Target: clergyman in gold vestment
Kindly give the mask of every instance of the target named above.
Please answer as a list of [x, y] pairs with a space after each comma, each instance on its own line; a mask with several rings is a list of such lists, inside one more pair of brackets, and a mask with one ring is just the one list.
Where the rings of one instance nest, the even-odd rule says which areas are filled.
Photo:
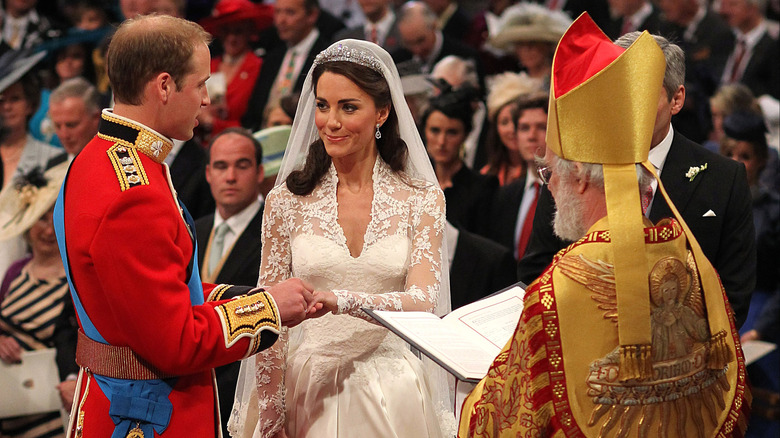
[[751, 399], [746, 385], [744, 361], [733, 317], [717, 274], [658, 181], [658, 189], [676, 216], [653, 224], [644, 217], [642, 199], [656, 173], [647, 159], [665, 66], [663, 54], [651, 35], [644, 33], [627, 49], [615, 46], [585, 14], [572, 24], [559, 43], [553, 63], [547, 134], [547, 150], [540, 164], [540, 177], [548, 184], [557, 206], [554, 229], [559, 236], [576, 242], [558, 253], [544, 273], [527, 288], [523, 314], [513, 336], [495, 360], [485, 378], [473, 390], [462, 407], [459, 437], [742, 437]]

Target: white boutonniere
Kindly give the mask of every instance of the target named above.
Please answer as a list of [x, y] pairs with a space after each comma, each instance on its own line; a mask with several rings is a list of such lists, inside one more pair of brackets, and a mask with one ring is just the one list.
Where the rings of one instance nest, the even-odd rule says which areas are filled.
[[708, 163], [704, 163], [703, 165], [699, 166], [693, 166], [689, 168], [685, 175], [689, 180], [689, 181], [693, 181], [696, 176], [701, 172], [702, 172], [707, 169], [708, 165]]

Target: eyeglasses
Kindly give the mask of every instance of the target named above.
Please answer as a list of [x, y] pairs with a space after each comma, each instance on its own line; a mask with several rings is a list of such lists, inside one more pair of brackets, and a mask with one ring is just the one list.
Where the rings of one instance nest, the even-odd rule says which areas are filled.
[[544, 166], [546, 167], [541, 167], [537, 168], [537, 172], [539, 177], [542, 181], [544, 184], [548, 184], [552, 174], [552, 168], [549, 166]]

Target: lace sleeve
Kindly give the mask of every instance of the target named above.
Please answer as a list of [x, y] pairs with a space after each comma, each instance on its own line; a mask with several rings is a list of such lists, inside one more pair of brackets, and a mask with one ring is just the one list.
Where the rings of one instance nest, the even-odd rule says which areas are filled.
[[424, 311], [433, 312], [437, 302], [441, 285], [441, 268], [442, 264], [445, 215], [445, 203], [442, 191], [437, 186], [420, 191], [422, 192], [411, 198], [411, 251], [404, 291], [396, 291], [379, 294], [366, 293], [357, 291], [333, 290], [338, 299], [338, 313], [350, 315], [372, 321], [360, 308], [368, 308], [377, 310], [416, 311]]
[[[259, 414], [255, 436], [266, 438], [272, 436], [284, 428], [285, 418], [285, 386], [284, 377], [286, 366], [288, 338], [287, 328], [283, 328], [279, 338], [273, 346], [259, 353], [256, 358], [255, 380], [257, 387]], [[262, 237], [263, 241], [260, 271], [258, 285], [271, 286], [291, 277], [291, 264], [290, 235], [284, 219], [284, 213], [288, 207], [289, 198], [277, 192], [271, 192], [267, 198], [262, 225]]]

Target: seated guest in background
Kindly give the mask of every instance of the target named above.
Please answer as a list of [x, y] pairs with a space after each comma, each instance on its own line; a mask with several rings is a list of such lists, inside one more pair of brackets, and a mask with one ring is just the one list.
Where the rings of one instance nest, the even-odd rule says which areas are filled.
[[[649, 158], [675, 205], [699, 241], [704, 253], [716, 268], [736, 317], [737, 327], [741, 326], [747, 314], [750, 296], [755, 284], [755, 245], [750, 193], [744, 167], [720, 155], [708, 151], [675, 131], [670, 122], [673, 115], [679, 112], [685, 101], [685, 71], [684, 54], [680, 48], [662, 37], [654, 36], [666, 57], [666, 70], [663, 87], [659, 91], [657, 114], [652, 137]], [[518, 278], [528, 284], [539, 276], [557, 251], [572, 243], [555, 237], [551, 226], [555, 205], [549, 191], [543, 188], [537, 207], [532, 234], [525, 255], [519, 263]], [[642, 193], [647, 207], [645, 215], [654, 222], [671, 215], [671, 209], [663, 202], [655, 202], [657, 186], [653, 183], [653, 192]], [[625, 49], [638, 38], [640, 32], [632, 32], [614, 42]]]
[[40, 14], [37, 9], [38, 0], [19, 1], [15, 0], [5, 0], [0, 7], [0, 55], [12, 50], [24, 50], [31, 49], [46, 40], [59, 37], [62, 33], [47, 15]]
[[212, 101], [204, 115], [202, 122], [211, 128], [209, 133], [212, 137], [228, 127], [240, 125], [240, 120], [245, 114], [251, 93], [261, 69], [262, 61], [252, 51], [251, 43], [257, 39], [257, 33], [271, 25], [273, 20], [273, 8], [268, 5], [260, 5], [247, 0], [220, 0], [215, 7], [213, 16], [205, 18], [201, 23], [206, 31], [215, 35], [223, 50], [222, 55], [211, 59], [211, 69], [212, 75], [209, 80], [220, 83], [223, 94], [219, 96], [210, 96]]
[[[19, 177], [16, 187], [3, 191], [0, 200], [0, 240], [23, 234], [31, 249], [31, 256], [17, 261], [3, 274], [4, 278], [0, 290], [0, 360], [6, 364], [22, 362], [22, 352], [58, 347], [54, 341], [55, 321], [60, 317], [66, 302], [70, 300], [65, 272], [60, 258], [52, 220], [52, 209], [69, 164], [62, 163], [44, 174], [39, 167]], [[0, 436], [7, 437], [40, 436], [64, 436], [62, 419], [59, 411], [0, 419]], [[5, 387], [3, 397], [14, 397], [14, 390]], [[73, 330], [69, 342], [75, 344], [76, 331]], [[75, 355], [68, 360], [75, 364]]]
[[480, 173], [498, 176], [500, 186], [506, 185], [522, 177], [526, 171], [525, 163], [519, 152], [516, 139], [516, 125], [512, 115], [517, 106], [517, 99], [533, 91], [541, 91], [541, 81], [531, 78], [524, 74], [507, 72], [496, 76], [492, 81], [487, 98], [488, 122], [488, 132], [485, 145], [488, 155], [488, 163], [480, 169]]
[[545, 89], [549, 87], [549, 79], [553, 53], [558, 42], [571, 21], [567, 15], [559, 11], [552, 11], [542, 6], [530, 3], [522, 3], [508, 8], [503, 15], [500, 28], [495, 36], [491, 37], [490, 44], [497, 48], [513, 52], [518, 61], [520, 66], [530, 77], [542, 80]]
[[541, 189], [542, 183], [537, 172], [537, 159], [545, 154], [546, 139], [548, 96], [545, 92], [534, 92], [517, 99], [516, 107], [512, 113], [512, 119], [516, 132], [517, 152], [524, 164], [525, 172], [523, 177], [499, 188], [492, 203], [486, 236], [511, 250], [516, 260], [520, 260], [524, 254], [531, 236], [535, 212]]
[[708, 99], [717, 89], [729, 54], [734, 46], [734, 35], [729, 26], [719, 15], [700, 0], [664, 0], [657, 3], [663, 15], [660, 33], [678, 43], [688, 56], [686, 58], [686, 106], [674, 117], [676, 128], [684, 135], [694, 141], [701, 143], [706, 139], [710, 117], [708, 113]]
[[300, 92], [306, 75], [312, 64], [315, 56], [329, 45], [330, 37], [323, 36], [315, 25], [320, 12], [317, 0], [277, 0], [274, 7], [274, 26], [284, 43], [269, 51], [263, 58], [263, 66], [253, 88], [246, 111], [241, 119], [241, 125], [253, 132], [261, 128], [264, 110], [267, 104], [293, 92]]
[[49, 117], [56, 135], [70, 159], [76, 156], [94, 136], [98, 131], [101, 109], [100, 103], [101, 97], [95, 86], [83, 78], [77, 77], [63, 82], [51, 93], [49, 104]]
[[399, 12], [398, 27], [400, 32], [402, 48], [391, 54], [396, 64], [410, 60], [415, 60], [421, 67], [421, 73], [430, 73], [437, 62], [449, 55], [454, 55], [464, 59], [472, 59], [476, 67], [481, 89], [484, 89], [484, 75], [478, 59], [478, 53], [471, 48], [462, 44], [456, 39], [443, 34], [437, 27], [437, 16], [425, 3], [418, 1], [409, 1], [402, 6]]
[[447, 220], [457, 227], [482, 235], [487, 224], [488, 212], [493, 195], [498, 185], [498, 180], [495, 176], [482, 175], [468, 168], [461, 158], [463, 143], [471, 129], [472, 117], [471, 97], [466, 89], [445, 91], [430, 100], [429, 106], [422, 118], [422, 127], [428, 154], [433, 162], [436, 176], [445, 196]]
[[447, 222], [446, 233], [448, 245], [450, 268], [450, 290], [453, 310], [462, 306], [478, 300], [515, 283], [516, 283], [516, 263], [510, 251], [502, 246], [484, 237], [458, 228]]
[[709, 135], [709, 140], [702, 145], [713, 152], [719, 153], [721, 143], [725, 135], [723, 128], [723, 119], [734, 112], [741, 111], [748, 111], [760, 114], [761, 109], [753, 94], [746, 85], [737, 83], [721, 86], [714, 95], [710, 98], [711, 120], [712, 130]]
[[[780, 318], [775, 302], [780, 294], [780, 275], [776, 265], [780, 257], [780, 195], [777, 187], [761, 184], [759, 176], [768, 159], [764, 120], [760, 114], [737, 111], [724, 118], [723, 125], [726, 136], [721, 143], [721, 152], [726, 156], [745, 165], [752, 197], [753, 219], [755, 225], [757, 257], [756, 286], [751, 298], [748, 316], [740, 331], [743, 340], [760, 339], [778, 344], [778, 330], [770, 329]], [[780, 392], [780, 353], [776, 350], [748, 366], [747, 370], [754, 392], [752, 415], [747, 437], [776, 437], [780, 432], [780, 420], [776, 416], [779, 409], [776, 395]]]
[[299, 97], [299, 93], [294, 93], [283, 96], [279, 101], [270, 102], [266, 107], [262, 127], [266, 128], [275, 126], [292, 125], [296, 110]]
[[764, 14], [765, 0], [725, 0], [720, 3], [720, 13], [731, 27], [736, 35], [736, 43], [725, 65], [721, 79], [722, 85], [738, 82], [742, 83], [749, 87], [755, 96], [759, 97], [765, 94], [769, 94], [776, 99], [780, 98], [780, 83], [777, 79], [780, 75], [780, 59], [777, 55], [780, 51], [778, 39], [770, 34]]
[[392, 9], [391, 0], [357, 0], [366, 18], [365, 23], [355, 27], [351, 27], [338, 32], [334, 37], [334, 41], [346, 39], [359, 39], [369, 41], [381, 46], [390, 53], [398, 49], [400, 45], [400, 36], [397, 24], [396, 16]]
[[[0, 190], [11, 189], [14, 178], [36, 167], [44, 168], [50, 159], [62, 154], [62, 150], [37, 140], [30, 135], [28, 130], [29, 122], [40, 101], [41, 88], [39, 79], [34, 70], [30, 71], [45, 54], [43, 52], [28, 56], [27, 52], [9, 52], [0, 59], [0, 89], [0, 164]], [[25, 243], [21, 236], [15, 236], [0, 242], [0, 272], [5, 272], [12, 262], [22, 257], [27, 251]]]
[[469, 27], [469, 20], [460, 7], [458, 0], [423, 0], [426, 4], [433, 12], [437, 17], [436, 26], [445, 36], [462, 41], [468, 36], [466, 31]]
[[[664, 55], [650, 35], [644, 32], [627, 51], [615, 46], [586, 14], [573, 23], [558, 47], [553, 68], [547, 148], [540, 173], [556, 199], [555, 233], [576, 243], [559, 252], [544, 274], [527, 287], [522, 315], [513, 336], [463, 404], [459, 437], [554, 436], [743, 436], [751, 398], [745, 376], [744, 360], [731, 313], [716, 272], [677, 214], [654, 225], [642, 215], [641, 194], [650, 188], [652, 167], [648, 155], [664, 68]], [[616, 103], [626, 110], [625, 117], [611, 118]], [[602, 99], [605, 90], [612, 90], [611, 99]], [[643, 80], [636, 81], [636, 70]]]
[[[263, 211], [259, 188], [263, 179], [262, 150], [260, 143], [247, 131], [242, 128], [228, 128], [215, 136], [208, 150], [208, 164], [206, 168], [206, 177], [216, 204], [216, 212], [197, 220], [195, 224], [198, 238], [198, 257], [202, 264], [200, 271], [202, 281], [217, 284], [257, 285], [261, 255], [261, 241], [260, 237]], [[215, 369], [220, 406], [223, 436], [229, 436], [226, 425], [232, 408], [240, 362], [234, 362]]]
[[612, 39], [616, 39], [627, 33], [646, 30], [652, 33], [658, 33], [661, 27], [662, 21], [660, 12], [652, 2], [648, 0], [608, 0], [609, 7], [612, 18], [603, 31]]
[[[478, 75], [473, 60], [468, 60], [452, 55], [443, 58], [435, 64], [429, 77], [436, 83], [443, 84], [445, 88], [450, 87], [454, 89], [469, 87], [474, 90], [472, 104], [473, 109], [472, 124], [472, 129], [464, 142], [464, 150], [462, 156], [464, 162], [470, 169], [480, 168], [486, 160], [487, 153], [484, 144], [486, 132], [483, 128], [487, 117], [485, 103], [481, 100], [482, 92]], [[434, 93], [439, 89], [434, 86]]]

